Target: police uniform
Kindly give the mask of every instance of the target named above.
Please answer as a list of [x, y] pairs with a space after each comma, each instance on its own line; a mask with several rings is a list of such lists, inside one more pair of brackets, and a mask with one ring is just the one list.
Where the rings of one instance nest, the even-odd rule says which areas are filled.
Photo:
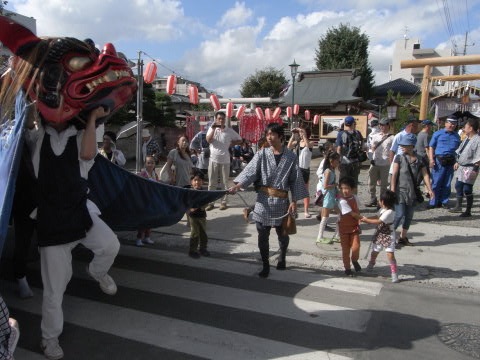
[[[432, 179], [432, 189], [435, 195], [434, 199], [430, 199], [429, 207], [438, 206], [448, 207], [448, 201], [451, 191], [451, 182], [453, 177], [454, 171], [453, 167], [455, 163], [455, 152], [460, 144], [460, 138], [456, 130], [448, 131], [444, 128], [435, 132], [430, 140], [429, 147], [433, 148], [435, 164], [431, 171]], [[453, 124], [457, 125], [457, 120], [453, 118], [447, 118], [447, 121]]]

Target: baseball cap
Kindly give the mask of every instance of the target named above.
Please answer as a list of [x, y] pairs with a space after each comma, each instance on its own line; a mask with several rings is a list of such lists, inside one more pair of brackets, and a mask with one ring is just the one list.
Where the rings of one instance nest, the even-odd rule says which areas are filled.
[[349, 126], [355, 123], [355, 118], [352, 116], [347, 116], [346, 118], [345, 116], [344, 123], [345, 125]]
[[448, 116], [446, 119], [446, 121], [456, 124], [458, 123], [458, 121], [457, 117], [453, 116]]
[[390, 124], [390, 120], [387, 118], [382, 118], [379, 122], [380, 125], [388, 125]]
[[435, 123], [430, 120], [424, 120], [420, 122], [422, 123], [421, 124], [425, 126], [430, 125], [436, 126], [435, 125]]
[[409, 116], [408, 117], [406, 121], [406, 124], [414, 123], [414, 122], [418, 123], [421, 121], [419, 120], [415, 117], [416, 116], [411, 115]]
[[406, 134], [400, 137], [399, 142], [398, 144], [401, 146], [415, 146], [417, 141], [417, 139], [415, 135], [410, 133], [408, 134]]

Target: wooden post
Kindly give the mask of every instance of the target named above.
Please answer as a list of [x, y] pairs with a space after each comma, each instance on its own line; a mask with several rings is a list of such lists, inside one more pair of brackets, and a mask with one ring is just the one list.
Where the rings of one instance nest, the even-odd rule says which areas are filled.
[[430, 79], [431, 70], [431, 66], [427, 64], [424, 68], [422, 84], [421, 85], [421, 92], [422, 90], [420, 109], [419, 120], [423, 120], [427, 119], [427, 111], [429, 99]]

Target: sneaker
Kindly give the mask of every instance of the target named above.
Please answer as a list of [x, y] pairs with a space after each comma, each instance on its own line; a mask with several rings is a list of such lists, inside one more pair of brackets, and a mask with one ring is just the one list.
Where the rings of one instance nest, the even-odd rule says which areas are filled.
[[317, 238], [316, 243], [319, 244], [333, 244], [333, 243], [332, 239], [324, 238]]
[[353, 271], [350, 269], [346, 269], [345, 271], [345, 275], [348, 276], [353, 277], [354, 275]]
[[440, 206], [444, 209], [445, 209], [449, 210], [450, 208], [451, 207], [447, 204], [443, 204]]
[[366, 268], [367, 272], [369, 272], [373, 271], [374, 267], [374, 264], [370, 262], [369, 263]]
[[112, 278], [107, 274], [106, 274], [101, 277], [96, 277], [91, 274], [89, 269], [89, 265], [87, 265], [86, 268], [87, 274], [92, 277], [92, 278], [98, 282], [101, 289], [105, 294], [111, 295], [115, 295], [117, 292], [117, 288], [116, 284]]
[[144, 246], [143, 245], [142, 239], [136, 239], [136, 246], [140, 247]]
[[154, 244], [154, 243], [153, 239], [152, 241], [150, 237], [146, 237], [143, 239], [143, 243], [148, 244]]
[[426, 208], [427, 210], [431, 210], [437, 208], [437, 205], [434, 205], [430, 204], [426, 206]]
[[398, 240], [398, 244], [400, 245], [409, 246], [414, 246], [414, 244], [413, 244], [409, 241], [407, 237], [403, 237], [405, 238], [401, 238]]
[[192, 258], [196, 259], [200, 258], [200, 254], [196, 251], [189, 251], [188, 255]]
[[393, 273], [391, 274], [392, 282], [393, 283], [398, 283], [399, 281], [398, 275], [397, 273]]
[[461, 217], [470, 217], [472, 216], [471, 213], [472, 212], [466, 211], [462, 213], [458, 216]]
[[199, 254], [205, 257], [209, 257], [211, 255], [209, 251], [206, 249], [200, 249], [199, 253], [201, 253]]
[[41, 348], [46, 358], [52, 360], [62, 359], [64, 357], [64, 353], [58, 342], [58, 341], [57, 337], [52, 339], [42, 339], [41, 342]]
[[359, 263], [357, 262], [359, 261], [352, 261], [352, 263], [356, 272], [360, 272], [362, 269]]
[[227, 208], [227, 204], [225, 203], [221, 203], [220, 207], [218, 208], [221, 210], [226, 210]]
[[214, 205], [213, 204], [209, 204], [205, 209], [206, 211], [210, 211], [214, 209]]
[[9, 325], [11, 330], [10, 335], [8, 341], [8, 351], [9, 355], [11, 355], [13, 360], [13, 354], [17, 345], [19, 339], [20, 333], [18, 323], [15, 319], [11, 318], [9, 318]]

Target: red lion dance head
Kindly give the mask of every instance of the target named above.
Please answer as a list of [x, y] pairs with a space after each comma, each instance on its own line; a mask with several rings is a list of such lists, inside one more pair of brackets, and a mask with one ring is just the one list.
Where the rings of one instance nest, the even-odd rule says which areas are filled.
[[3, 113], [12, 106], [16, 93], [22, 88], [35, 104], [42, 118], [47, 122], [58, 123], [73, 122], [80, 126], [86, 119], [86, 115], [91, 109], [101, 106], [110, 109], [110, 115], [122, 107], [133, 97], [137, 89], [137, 82], [126, 60], [118, 55], [113, 45], [109, 43], [105, 44], [102, 51], [98, 51], [89, 39], [83, 41], [73, 38], [39, 38], [26, 28], [7, 17], [0, 16], [0, 41], [14, 53], [11, 73], [3, 77], [0, 97], [3, 101], [0, 105]]

